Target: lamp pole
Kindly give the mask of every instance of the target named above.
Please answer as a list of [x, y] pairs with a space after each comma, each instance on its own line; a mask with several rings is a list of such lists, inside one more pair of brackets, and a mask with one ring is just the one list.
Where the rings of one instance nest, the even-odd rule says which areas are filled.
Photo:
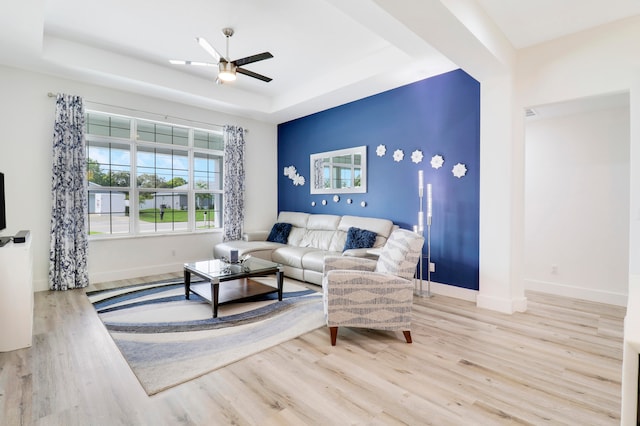
[[[424, 236], [424, 212], [423, 208], [424, 204], [424, 183], [423, 170], [419, 170], [418, 177], [418, 187], [419, 203], [418, 220], [418, 224], [413, 230], [423, 236]], [[415, 291], [415, 295], [422, 296], [423, 294], [423, 255], [421, 250], [419, 261], [419, 289]]]
[[427, 290], [427, 297], [431, 297], [431, 234], [432, 212], [432, 185], [427, 183], [427, 254], [428, 266], [427, 279], [428, 283]]

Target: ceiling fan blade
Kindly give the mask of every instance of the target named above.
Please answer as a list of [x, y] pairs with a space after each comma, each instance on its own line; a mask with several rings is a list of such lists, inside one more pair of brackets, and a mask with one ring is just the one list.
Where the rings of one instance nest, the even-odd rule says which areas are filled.
[[264, 52], [262, 53], [243, 58], [232, 61], [234, 63], [239, 67], [247, 64], [267, 59], [272, 58], [273, 58], [273, 55], [269, 52]]
[[238, 67], [237, 66], [236, 71], [236, 72], [267, 82], [273, 81], [272, 80], [272, 79], [263, 75]]
[[169, 62], [174, 65], [182, 65], [199, 66], [203, 66], [216, 67], [219, 65], [212, 63], [194, 61], [176, 60], [170, 60]]
[[213, 56], [216, 61], [216, 63], [219, 63], [222, 57], [211, 45], [207, 40], [201, 37], [197, 37], [196, 40], [200, 46], [212, 56]]

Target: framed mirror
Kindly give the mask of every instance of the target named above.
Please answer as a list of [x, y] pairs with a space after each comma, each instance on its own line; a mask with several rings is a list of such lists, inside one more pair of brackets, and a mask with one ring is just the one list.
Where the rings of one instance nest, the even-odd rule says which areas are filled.
[[316, 194], [339, 193], [367, 193], [366, 146], [351, 148], [326, 152], [311, 154], [310, 159], [310, 194]]

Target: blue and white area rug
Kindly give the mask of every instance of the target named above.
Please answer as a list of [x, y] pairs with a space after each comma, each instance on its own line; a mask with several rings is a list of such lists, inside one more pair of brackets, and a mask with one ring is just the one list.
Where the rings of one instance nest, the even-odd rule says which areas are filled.
[[[152, 395], [299, 336], [325, 325], [321, 293], [316, 292], [285, 278], [282, 302], [277, 300], [277, 293], [255, 297], [249, 301], [219, 305], [218, 318], [212, 318], [211, 304], [193, 294], [186, 301], [183, 280], [166, 281], [86, 293], [114, 341], [147, 393]], [[254, 278], [253, 280], [276, 287], [275, 277]]]

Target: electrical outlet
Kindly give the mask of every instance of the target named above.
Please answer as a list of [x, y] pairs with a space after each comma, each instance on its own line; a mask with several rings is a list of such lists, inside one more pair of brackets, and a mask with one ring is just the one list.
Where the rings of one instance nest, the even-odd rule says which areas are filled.
[[551, 274], [556, 275], [558, 274], [558, 266], [556, 265], [551, 265]]
[[430, 262], [429, 265], [429, 271], [433, 273], [435, 273], [435, 266], [436, 266], [434, 262]]
[[174, 258], [176, 255], [176, 251], [174, 250], [172, 250], [171, 253]]

